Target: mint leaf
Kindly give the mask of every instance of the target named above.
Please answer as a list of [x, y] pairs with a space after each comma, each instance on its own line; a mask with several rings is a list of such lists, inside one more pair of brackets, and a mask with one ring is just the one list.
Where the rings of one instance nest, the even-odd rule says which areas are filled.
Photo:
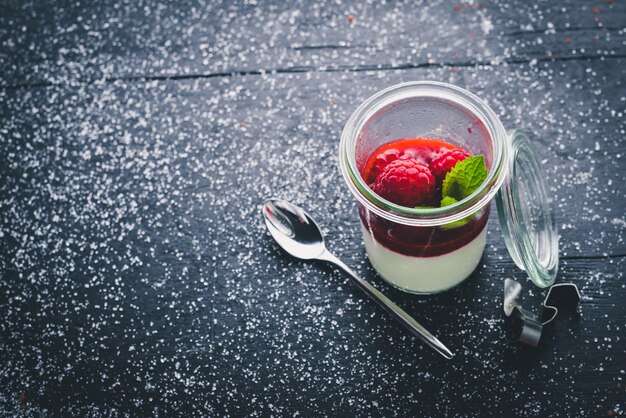
[[446, 224], [442, 225], [442, 229], [447, 230], [452, 229], [463, 226], [469, 223], [471, 219], [472, 215], [471, 217], [464, 218], [460, 220]]
[[449, 196], [445, 196], [441, 201], [441, 207], [448, 206], [458, 202], [454, 197]]
[[[470, 221], [471, 217], [468, 217], [448, 224], [442, 225], [442, 228], [446, 230], [455, 228], [460, 227], [467, 224]], [[454, 197], [449, 196], [445, 196], [441, 201], [441, 207], [448, 206], [458, 202]]]
[[[447, 173], [442, 186], [442, 194], [441, 207], [449, 206], [471, 195], [485, 180], [487, 176], [487, 169], [484, 162], [484, 158], [481, 154], [477, 156], [471, 156], [459, 162]], [[443, 229], [453, 229], [467, 224], [473, 216], [468, 217], [442, 226]]]
[[485, 165], [483, 155], [477, 155], [468, 157], [462, 161], [458, 162], [446, 176], [443, 182], [442, 191], [443, 201], [447, 197], [453, 198], [459, 201], [469, 196], [484, 182], [487, 177], [487, 169]]

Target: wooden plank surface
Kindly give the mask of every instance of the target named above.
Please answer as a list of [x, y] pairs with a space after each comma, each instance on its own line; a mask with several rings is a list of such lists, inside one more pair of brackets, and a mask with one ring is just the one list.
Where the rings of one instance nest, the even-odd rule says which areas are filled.
[[[626, 170], [623, 4], [541, 3], [536, 7], [501, 3], [455, 8], [453, 3], [325, 4], [314, 6], [267, 4], [210, 4], [94, 6], [53, 5], [3, 5], [1, 51], [0, 130], [0, 247], [0, 415], [65, 416], [275, 415], [602, 416], [624, 414], [624, 298]], [[439, 295], [419, 298], [392, 289], [376, 276], [364, 255], [354, 202], [340, 177], [336, 154], [341, 128], [354, 108], [372, 93], [398, 82], [424, 79], [444, 81], [464, 87], [486, 99], [508, 127], [528, 130], [544, 162], [561, 236], [561, 280], [577, 283], [584, 295], [581, 318], [559, 318], [535, 352], [506, 341], [501, 302], [503, 279], [510, 276], [523, 282], [525, 306], [537, 312], [546, 292], [534, 287], [509, 259], [494, 215], [490, 220], [488, 246], [479, 269], [461, 286]], [[345, 277], [325, 266], [298, 262], [283, 255], [264, 230], [258, 210], [263, 199], [274, 194], [304, 205], [322, 223], [331, 249], [451, 346], [458, 355], [450, 362], [438, 358], [354, 290]]]
[[626, 56], [623, 42], [625, 9], [623, 3], [571, 1], [458, 3], [442, 1], [413, 1], [377, 3], [320, 1], [313, 3], [302, 1], [287, 5], [277, 1], [241, 2], [199, 2], [187, 1], [171, 3], [134, 2], [122, 5], [65, 2], [11, 3], [2, 5], [2, 15], [6, 23], [0, 31], [1, 80], [4, 85], [19, 85], [36, 83], [65, 83], [105, 79], [147, 77], [211, 77], [241, 73], [324, 71], [408, 68], [427, 66], [473, 66], [479, 63], [525, 62], [548, 59], [572, 60], [584, 57], [613, 59]]

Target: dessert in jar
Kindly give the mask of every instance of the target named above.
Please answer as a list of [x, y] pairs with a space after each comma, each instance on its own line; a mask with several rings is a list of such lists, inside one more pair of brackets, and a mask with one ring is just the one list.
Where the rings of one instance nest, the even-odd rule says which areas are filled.
[[[436, 293], [451, 288], [466, 279], [478, 266], [486, 244], [487, 223], [490, 213], [490, 203], [496, 194], [506, 244], [516, 264], [526, 271], [537, 284], [544, 286], [554, 281], [559, 250], [555, 248], [556, 234], [547, 202], [545, 186], [531, 148], [524, 136], [515, 131], [507, 133], [497, 116], [481, 99], [458, 87], [438, 82], [411, 82], [390, 87], [369, 98], [354, 112], [343, 131], [340, 146], [340, 163], [343, 176], [357, 201], [365, 248], [372, 265], [384, 280], [405, 291], [422, 294]], [[522, 198], [533, 199], [530, 195], [537, 190], [536, 203], [519, 203]], [[532, 172], [519, 180], [519, 167]]]

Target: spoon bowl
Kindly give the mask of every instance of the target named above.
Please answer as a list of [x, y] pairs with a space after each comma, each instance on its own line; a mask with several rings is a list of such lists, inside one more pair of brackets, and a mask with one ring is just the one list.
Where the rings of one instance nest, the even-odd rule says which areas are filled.
[[311, 217], [302, 209], [297, 206], [285, 201], [276, 199], [267, 199], [263, 206], [263, 216], [268, 230], [281, 247], [291, 255], [295, 257], [307, 260], [318, 258], [325, 250], [324, 238], [319, 227]]

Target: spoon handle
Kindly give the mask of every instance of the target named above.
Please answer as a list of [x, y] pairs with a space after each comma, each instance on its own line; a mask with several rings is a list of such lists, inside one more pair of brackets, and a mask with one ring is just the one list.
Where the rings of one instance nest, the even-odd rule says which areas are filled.
[[350, 275], [356, 285], [373, 300], [377, 303], [399, 322], [403, 325], [416, 336], [421, 339], [430, 346], [447, 359], [451, 359], [453, 356], [452, 352], [434, 336], [429, 332], [407, 313], [369, 283], [361, 278], [351, 269], [339, 259], [328, 251], [326, 251], [317, 258], [334, 264], [342, 269]]

